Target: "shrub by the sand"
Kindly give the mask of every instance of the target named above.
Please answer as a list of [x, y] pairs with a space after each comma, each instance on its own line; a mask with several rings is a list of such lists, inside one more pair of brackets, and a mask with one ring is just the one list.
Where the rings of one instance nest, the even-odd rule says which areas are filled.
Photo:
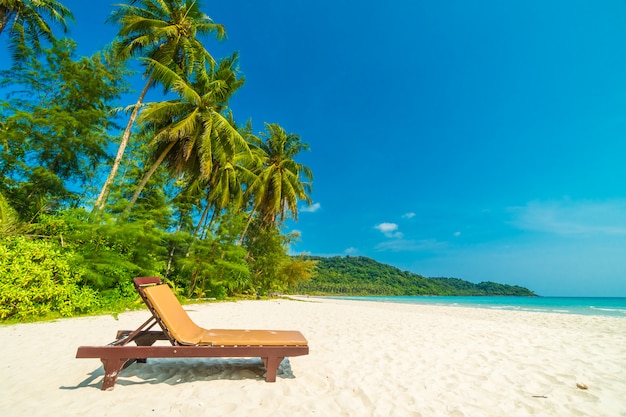
[[15, 237], [0, 240], [0, 319], [21, 319], [29, 317], [41, 317], [53, 315], [68, 316], [89, 310], [98, 303], [98, 295], [92, 288], [78, 285], [81, 276], [80, 272], [72, 262], [72, 254], [62, 250], [60, 246], [50, 241], [40, 240], [31, 240], [24, 237]]

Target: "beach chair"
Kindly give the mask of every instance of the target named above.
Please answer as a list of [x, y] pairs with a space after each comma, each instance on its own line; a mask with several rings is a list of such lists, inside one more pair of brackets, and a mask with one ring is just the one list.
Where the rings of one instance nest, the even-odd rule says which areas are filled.
[[[153, 316], [134, 331], [122, 330], [117, 332], [116, 340], [105, 346], [80, 346], [75, 358], [97, 358], [102, 361], [105, 372], [101, 390], [112, 389], [116, 383], [119, 372], [135, 362], [144, 362], [150, 358], [260, 357], [266, 368], [265, 382], [275, 382], [278, 368], [284, 358], [309, 354], [308, 342], [299, 331], [267, 330], [204, 329], [192, 321], [170, 288], [157, 277], [139, 277], [134, 279], [134, 285]], [[171, 345], [153, 345], [157, 340], [167, 340]], [[162, 330], [151, 330], [157, 323]]]

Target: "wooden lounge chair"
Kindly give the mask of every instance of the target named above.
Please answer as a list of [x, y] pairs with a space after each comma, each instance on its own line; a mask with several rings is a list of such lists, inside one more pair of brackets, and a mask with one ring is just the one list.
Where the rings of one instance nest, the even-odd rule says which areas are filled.
[[[278, 367], [285, 357], [305, 355], [309, 353], [308, 342], [299, 331], [243, 330], [204, 329], [196, 325], [187, 314], [167, 284], [162, 283], [159, 277], [139, 277], [134, 279], [135, 287], [153, 315], [135, 331], [119, 330], [115, 341], [106, 346], [83, 346], [78, 348], [76, 358], [98, 358], [102, 361], [105, 373], [101, 390], [112, 389], [116, 383], [119, 372], [135, 362], [146, 362], [146, 358], [228, 357], [260, 357], [265, 365], [267, 382], [275, 382]], [[158, 340], [168, 340], [172, 345], [152, 345]], [[157, 323], [162, 330], [151, 330]], [[136, 345], [128, 345], [132, 341]]]

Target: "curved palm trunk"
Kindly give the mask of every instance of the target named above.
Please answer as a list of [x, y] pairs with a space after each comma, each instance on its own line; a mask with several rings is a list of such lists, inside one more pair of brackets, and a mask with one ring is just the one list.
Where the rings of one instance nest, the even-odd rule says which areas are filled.
[[98, 218], [102, 214], [115, 178], [119, 169], [126, 148], [128, 144], [133, 126], [138, 115], [139, 109], [152, 82], [152, 77], [150, 77], [143, 89], [133, 110], [127, 125], [125, 129], [118, 149], [117, 154], [108, 177], [104, 184], [102, 189], [95, 203], [91, 214], [93, 218]]
[[8, 11], [6, 7], [4, 6], [0, 6], [0, 35], [1, 35], [8, 22]]
[[[173, 262], [175, 250], [176, 249], [175, 245], [172, 245], [168, 255], [168, 260], [165, 273], [164, 275], [166, 278], [169, 277], [169, 272], [170, 274], [172, 264]], [[177, 233], [181, 231], [183, 218], [182, 212], [179, 217], [179, 220], [177, 225], [176, 230]]]
[[137, 200], [140, 194], [147, 183], [156, 170], [157, 170], [169, 152], [173, 147], [177, 143], [173, 140], [162, 152], [146, 174], [144, 176], [141, 181], [138, 185], [131, 199], [127, 205], [124, 209], [120, 216], [122, 218], [126, 217]]
[[248, 229], [253, 219], [256, 212], [258, 206], [251, 211], [251, 212], [240, 237], [237, 244], [239, 246], [243, 245], [242, 244]]
[[207, 204], [204, 209], [200, 219], [195, 228], [193, 236], [198, 238], [198, 235], [203, 226], [204, 222], [205, 223], [208, 216], [208, 213], [210, 209], [210, 205], [208, 201], [207, 200]]
[[188, 247], [186, 252], [185, 257], [189, 257], [193, 247], [197, 239], [202, 239], [202, 237], [198, 237], [198, 235], [201, 229], [202, 229], [202, 225], [205, 223], [208, 216], [208, 212], [210, 208], [210, 205], [207, 200], [207, 204], [199, 221], [196, 226], [194, 230], [193, 237], [196, 238], [196, 239], [193, 239]]
[[209, 220], [207, 226], [206, 224], [204, 229], [205, 229], [203, 233], [203, 239], [206, 238], [207, 230], [208, 229], [210, 229], [215, 222], [219, 215], [221, 211], [221, 210], [214, 209], [210, 219]]
[[19, 17], [19, 13], [13, 8], [4, 5], [0, 5], [0, 36], [8, 25], [9, 27], [9, 23], [12, 19], [12, 24], [16, 24], [15, 23]]

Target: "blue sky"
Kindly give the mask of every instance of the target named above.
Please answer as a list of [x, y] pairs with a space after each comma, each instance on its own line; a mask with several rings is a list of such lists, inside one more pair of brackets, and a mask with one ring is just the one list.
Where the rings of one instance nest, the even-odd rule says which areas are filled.
[[[413, 0], [378, 2], [366, 0], [232, 0], [225, 2], [203, 2], [206, 13], [227, 28], [228, 40], [206, 44], [218, 58], [239, 50], [246, 83], [231, 103], [236, 118], [242, 122], [251, 118], [258, 131], [266, 121], [280, 124], [312, 147], [299, 161], [311, 167], [314, 174], [313, 207], [301, 209], [299, 222], [288, 226], [302, 235], [292, 252], [326, 256], [341, 255], [366, 256], [422, 275], [456, 277], [475, 282], [492, 281], [525, 286], [545, 296], [626, 296], [626, 3], [620, 0], [430, 1]], [[114, 3], [64, 0], [78, 20], [72, 31], [82, 54], [89, 54], [107, 44], [117, 31], [104, 23]]]

